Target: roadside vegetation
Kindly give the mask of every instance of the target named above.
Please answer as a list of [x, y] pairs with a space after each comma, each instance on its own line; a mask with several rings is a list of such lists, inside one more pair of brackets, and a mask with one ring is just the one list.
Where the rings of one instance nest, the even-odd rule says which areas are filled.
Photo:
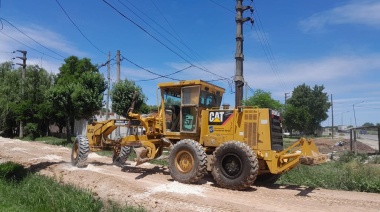
[[[349, 152], [342, 153], [337, 161], [331, 161], [326, 163], [313, 166], [303, 165], [301, 164], [292, 170], [282, 175], [275, 183], [278, 184], [284, 184], [300, 186], [318, 187], [328, 189], [354, 191], [380, 193], [380, 155], [370, 156], [366, 154], [356, 154]], [[43, 137], [35, 139], [35, 141], [41, 142], [49, 144], [65, 146], [71, 149], [71, 144], [66, 144], [66, 140], [52, 137]], [[164, 150], [162, 159], [156, 159], [149, 162], [149, 163], [163, 166], [168, 166], [167, 158], [169, 153]], [[291, 138], [284, 138], [284, 146], [287, 147], [299, 139], [293, 137]], [[103, 150], [96, 153], [103, 156], [112, 157], [112, 150]], [[133, 150], [128, 160], [133, 160], [137, 156]]]
[[329, 189], [366, 192], [380, 193], [380, 156], [374, 156], [370, 157], [365, 154], [359, 154], [356, 156], [350, 152], [344, 152], [338, 160], [314, 166], [300, 165], [294, 169], [282, 175], [276, 183], [279, 184], [286, 184], [299, 185], [324, 188]]
[[90, 191], [83, 190], [67, 185], [60, 184], [52, 179], [32, 173], [19, 164], [11, 162], [8, 162], [0, 164], [0, 211], [113, 211], [117, 212], [122, 211], [146, 211], [142, 208], [136, 208], [129, 206], [121, 206], [114, 202], [109, 201], [105, 203], [98, 198], [95, 198]]

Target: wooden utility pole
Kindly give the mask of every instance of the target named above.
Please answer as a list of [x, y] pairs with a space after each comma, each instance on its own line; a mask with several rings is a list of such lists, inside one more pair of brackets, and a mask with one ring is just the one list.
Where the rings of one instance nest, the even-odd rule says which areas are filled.
[[289, 97], [288, 95], [291, 93], [285, 93], [285, 99], [284, 103], [286, 106], [287, 100]]
[[116, 83], [119, 83], [120, 81], [120, 50], [117, 50], [116, 60], [117, 68], [117, 76]]
[[110, 79], [110, 51], [108, 54], [107, 69], [108, 86], [107, 91], [106, 109], [106, 120], [110, 119], [109, 118], [109, 108], [110, 92], [110, 82], [111, 84]]
[[[117, 75], [116, 84], [120, 82], [120, 50], [117, 50], [116, 59]], [[116, 136], [120, 136], [120, 129], [118, 126], [116, 129]], [[118, 113], [116, 116], [116, 119], [120, 119], [120, 115]]]
[[331, 107], [332, 111], [331, 109], [332, 117], [332, 125], [331, 129], [332, 131], [331, 136], [332, 134], [332, 140], [334, 137], [334, 120], [333, 105], [333, 97], [331, 93]]
[[[24, 86], [25, 80], [26, 66], [26, 62], [27, 58], [26, 57], [27, 51], [21, 50], [15, 50], [22, 53], [23, 55], [23, 57], [16, 57], [23, 60], [23, 63], [15, 63], [18, 65], [22, 66], [22, 71], [21, 88], [21, 98], [24, 99]], [[19, 133], [19, 137], [22, 138], [23, 138], [23, 126], [24, 124], [22, 120], [20, 120]]]
[[243, 0], [237, 0], [236, 8], [236, 19], [235, 17], [236, 23], [236, 49], [235, 58], [236, 62], [235, 79], [234, 77], [235, 85], [235, 105], [236, 109], [237, 107], [242, 105], [243, 95], [244, 78], [243, 75], [243, 63], [244, 59], [243, 48], [243, 23], [247, 21], [251, 21], [253, 25], [253, 21], [251, 17], [243, 18], [242, 15], [244, 11], [250, 9], [252, 13], [254, 9], [250, 6], [242, 6], [242, 4]]

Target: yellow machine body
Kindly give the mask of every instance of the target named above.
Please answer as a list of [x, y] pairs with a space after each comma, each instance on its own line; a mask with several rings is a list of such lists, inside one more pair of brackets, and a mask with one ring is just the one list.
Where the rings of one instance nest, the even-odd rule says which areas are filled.
[[[235, 109], [221, 108], [222, 97], [225, 89], [201, 80], [188, 80], [185, 81], [161, 83], [157, 85], [161, 92], [159, 109], [156, 113], [145, 116], [131, 112], [127, 115], [129, 119], [136, 119], [140, 121], [140, 127], [144, 128], [144, 133], [130, 134], [119, 139], [111, 140], [107, 136], [120, 125], [126, 127], [127, 121], [120, 120], [111, 120], [100, 122], [94, 122], [87, 127], [87, 136], [91, 150], [96, 151], [108, 145], [131, 146], [137, 147], [141, 146], [145, 148], [144, 154], [149, 159], [154, 159], [161, 155], [163, 148], [168, 147], [184, 139], [192, 139], [202, 145], [209, 158], [217, 147], [226, 142], [231, 141], [243, 142], [253, 150], [257, 157], [259, 164], [259, 175], [265, 173], [280, 174], [297, 166], [299, 162], [310, 164], [322, 163], [326, 160], [326, 156], [319, 153], [314, 141], [302, 138], [289, 147], [284, 149], [281, 118], [279, 113], [267, 108], [245, 107], [239, 107]], [[167, 105], [170, 98], [179, 100], [175, 102], [180, 105], [178, 130], [174, 130], [174, 110]]]

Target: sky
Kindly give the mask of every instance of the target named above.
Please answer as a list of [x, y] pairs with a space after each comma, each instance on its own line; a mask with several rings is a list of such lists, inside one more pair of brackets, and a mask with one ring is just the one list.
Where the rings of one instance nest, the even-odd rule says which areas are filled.
[[[27, 65], [38, 65], [53, 73], [57, 73], [65, 58], [74, 55], [80, 58], [90, 58], [93, 63], [99, 65], [107, 63], [109, 51], [111, 56], [111, 77], [112, 83], [116, 82], [116, 51], [121, 50], [121, 79], [134, 80], [148, 98], [148, 105], [157, 105], [157, 83], [191, 79], [213, 80], [213, 83], [226, 89], [222, 102], [234, 105], [234, 87], [236, 39], [235, 0], [99, 0], [41, 0], [37, 1], [23, 0], [0, 0], [0, 64], [22, 55], [14, 50], [27, 50]], [[244, 79], [247, 85], [243, 96], [249, 98], [257, 88], [271, 93], [273, 98], [284, 104], [285, 92], [291, 94], [294, 88], [304, 83], [310, 86], [323, 85], [328, 96], [333, 98], [333, 116], [330, 109], [328, 118], [321, 126], [331, 126], [333, 117], [335, 125], [361, 125], [367, 122], [380, 123], [380, 0], [287, 0], [244, 0], [242, 5], [251, 5], [254, 9], [252, 14], [248, 9], [242, 16], [254, 18], [254, 24], [247, 22], [243, 25], [244, 37]], [[103, 66], [99, 70], [107, 78], [107, 68]], [[15, 58], [12, 62], [21, 63], [20, 59]]]

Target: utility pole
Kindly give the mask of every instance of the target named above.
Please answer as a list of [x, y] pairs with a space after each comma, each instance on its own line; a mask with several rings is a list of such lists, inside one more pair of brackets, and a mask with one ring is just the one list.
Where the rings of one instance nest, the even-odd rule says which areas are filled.
[[120, 81], [120, 50], [117, 50], [116, 60], [117, 68], [117, 76], [116, 83], [119, 83]]
[[106, 120], [110, 119], [109, 118], [109, 107], [110, 91], [110, 51], [108, 54], [107, 69], [108, 86], [107, 91], [106, 109]]
[[243, 95], [244, 78], [243, 75], [243, 63], [244, 59], [243, 48], [243, 23], [250, 20], [253, 25], [253, 21], [251, 17], [243, 18], [242, 15], [244, 11], [250, 9], [251, 12], [253, 12], [253, 8], [250, 6], [242, 6], [242, 4], [243, 0], [237, 0], [236, 9], [236, 47], [235, 58], [236, 62], [235, 79], [234, 77], [235, 85], [235, 105], [236, 109], [237, 107], [242, 105]]
[[245, 101], [247, 101], [248, 95], [248, 83], [245, 83]]
[[[116, 62], [117, 74], [116, 84], [120, 82], [120, 50], [117, 50], [116, 58]], [[116, 130], [116, 135], [117, 137], [120, 136], [120, 127], [117, 127]], [[120, 115], [118, 113], [116, 116], [116, 119], [120, 119]]]
[[289, 97], [288, 95], [291, 93], [285, 93], [285, 102], [284, 103], [286, 106], [287, 100]]
[[333, 105], [333, 96], [331, 93], [331, 107], [332, 111], [331, 109], [332, 116], [331, 114], [332, 118], [332, 127], [331, 128], [332, 132], [331, 136], [332, 134], [332, 140], [334, 137], [334, 120]]
[[[22, 66], [22, 72], [21, 89], [21, 96], [23, 100], [24, 98], [24, 88], [25, 78], [26, 68], [26, 64], [27, 56], [26, 58], [27, 51], [21, 50], [16, 50], [17, 52], [21, 52], [23, 55], [23, 57], [16, 57], [23, 60], [23, 63], [15, 63], [18, 65]], [[20, 120], [19, 133], [19, 137], [22, 138], [23, 138], [23, 124], [24, 124], [22, 120]]]

